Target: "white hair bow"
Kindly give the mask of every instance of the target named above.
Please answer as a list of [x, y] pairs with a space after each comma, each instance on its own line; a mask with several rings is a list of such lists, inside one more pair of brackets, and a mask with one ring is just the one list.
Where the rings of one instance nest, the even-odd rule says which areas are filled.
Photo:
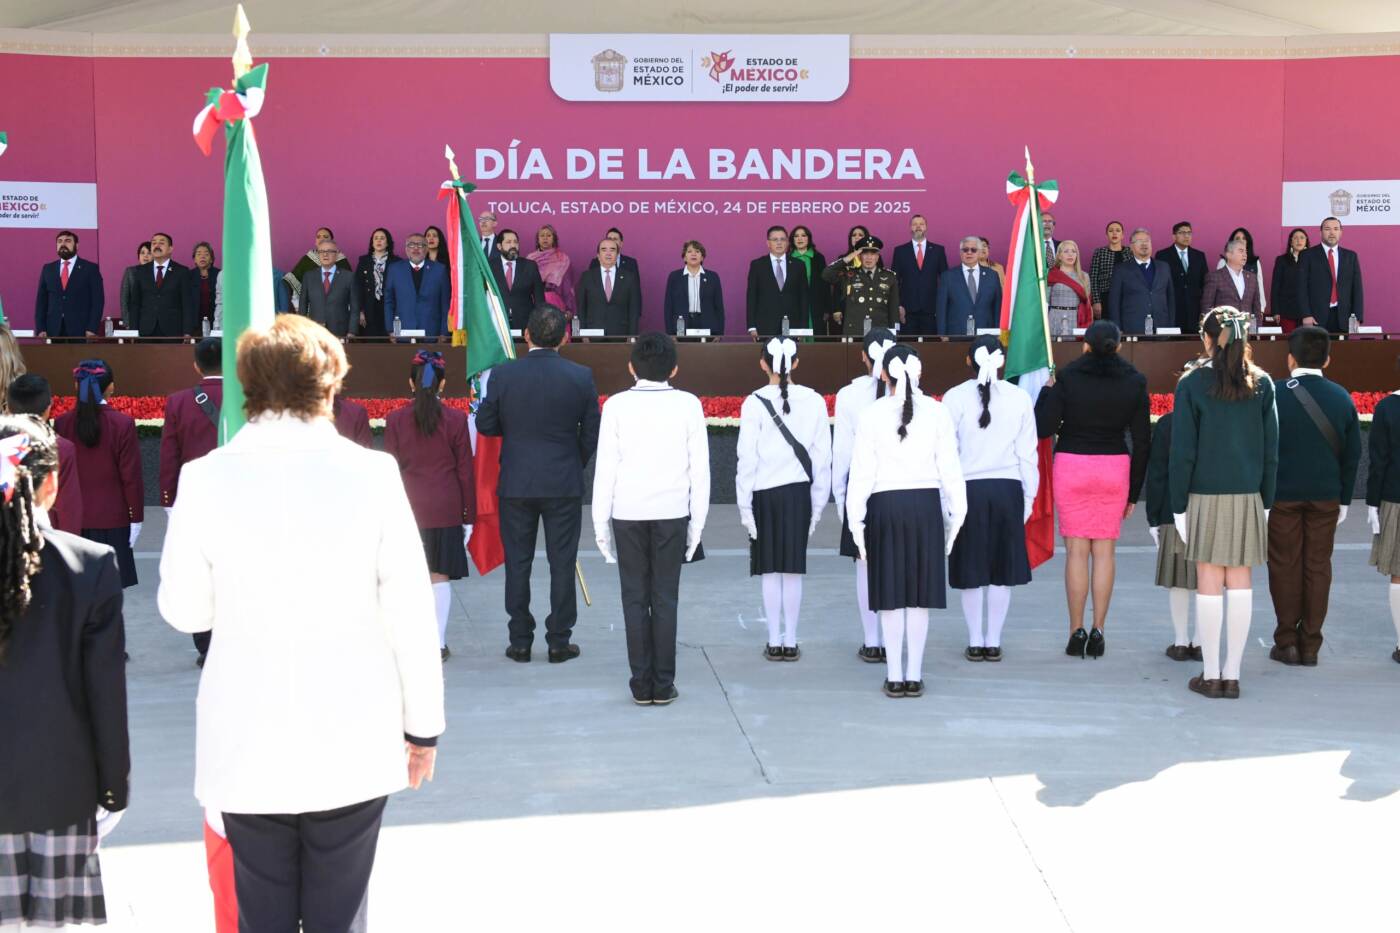
[[991, 352], [984, 345], [976, 349], [973, 356], [974, 363], [978, 366], [977, 380], [979, 384], [989, 384], [997, 379], [997, 371], [1005, 362], [1004, 352], [999, 348]]
[[797, 357], [797, 345], [792, 339], [785, 337], [774, 337], [766, 344], [766, 351], [773, 360], [779, 372], [790, 371], [792, 361]]
[[909, 395], [913, 388], [918, 386], [922, 370], [920, 358], [912, 355], [907, 357], [897, 357], [890, 361], [887, 367], [887, 371], [896, 384], [899, 397], [903, 398]]
[[878, 380], [881, 375], [884, 357], [895, 345], [893, 341], [878, 341], [871, 344], [867, 352], [872, 364], [872, 376]]
[[15, 493], [18, 467], [30, 450], [30, 437], [22, 432], [0, 439], [0, 493], [5, 503], [9, 503]]

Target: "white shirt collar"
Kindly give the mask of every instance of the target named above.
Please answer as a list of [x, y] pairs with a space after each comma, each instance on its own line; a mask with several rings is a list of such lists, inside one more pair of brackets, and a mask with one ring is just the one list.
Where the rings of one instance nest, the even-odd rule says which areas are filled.
[[415, 264], [410, 260], [411, 269], [418, 270], [422, 269], [425, 264], [427, 260], [424, 260], [423, 262]]
[[1290, 376], [1293, 378], [1298, 378], [1304, 376], [1312, 376], [1323, 377], [1323, 371], [1320, 369], [1299, 367], [1291, 371]]
[[702, 264], [693, 274], [687, 266], [682, 266], [682, 271], [688, 275], [697, 276], [703, 276], [705, 271]]
[[643, 389], [670, 389], [669, 381], [655, 381], [639, 378], [635, 382], [634, 388]]

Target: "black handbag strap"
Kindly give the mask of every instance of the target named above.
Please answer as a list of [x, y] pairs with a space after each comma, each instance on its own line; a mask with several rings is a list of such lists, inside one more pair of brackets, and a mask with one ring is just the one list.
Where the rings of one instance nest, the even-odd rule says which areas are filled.
[[218, 425], [219, 417], [219, 410], [205, 390], [197, 387], [195, 390], [194, 399], [196, 403], [213, 424]]
[[1342, 446], [1341, 440], [1334, 426], [1327, 418], [1313, 396], [1297, 378], [1291, 378], [1286, 385], [1293, 392], [1296, 399], [1311, 419], [1336, 457], [1341, 458]]
[[790, 446], [806, 474], [809, 482], [814, 481], [814, 473], [811, 458], [807, 450], [795, 437], [777, 412], [773, 404], [767, 399], [755, 392], [755, 396], [765, 408], [783, 437]]

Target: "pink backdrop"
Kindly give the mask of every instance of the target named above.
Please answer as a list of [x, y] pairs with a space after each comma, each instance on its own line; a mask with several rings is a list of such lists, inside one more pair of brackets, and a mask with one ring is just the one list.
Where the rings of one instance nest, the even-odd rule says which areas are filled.
[[[401, 244], [406, 233], [443, 220], [435, 189], [446, 173], [441, 145], [451, 143], [469, 177], [476, 146], [543, 148], [556, 174], [554, 181], [486, 182], [472, 203], [521, 199], [530, 188], [666, 188], [680, 196], [699, 188], [741, 188], [742, 194], [704, 194], [715, 201], [776, 196], [774, 189], [861, 191], [864, 200], [906, 201], [929, 218], [931, 239], [952, 247], [963, 233], [985, 234], [1002, 257], [1011, 218], [1003, 183], [1029, 142], [1040, 176], [1060, 181], [1057, 237], [1077, 239], [1088, 256], [1110, 218], [1153, 230], [1155, 249], [1167, 244], [1174, 220], [1192, 220], [1198, 246], [1213, 258], [1231, 227], [1249, 226], [1269, 270], [1287, 232], [1279, 226], [1281, 181], [1390, 177], [1400, 163], [1400, 126], [1374, 118], [1386, 110], [1400, 59], [1379, 57], [1311, 61], [853, 60], [850, 89], [839, 102], [807, 105], [567, 103], [552, 95], [545, 60], [273, 59], [267, 104], [257, 123], [270, 192], [275, 263], [286, 269], [308, 248], [316, 226], [331, 225], [347, 255], [359, 256], [373, 227], [387, 225]], [[214, 59], [95, 59], [0, 55], [0, 87], [33, 89], [0, 102], [0, 127], [9, 131], [11, 147], [0, 163], [0, 179], [97, 182], [101, 231], [84, 232], [80, 252], [104, 266], [109, 313], [116, 313], [120, 273], [139, 242], [158, 229], [174, 235], [176, 257], [186, 263], [195, 241], [220, 239], [222, 142], [206, 160], [192, 143], [190, 126], [205, 88], [228, 79], [228, 63]], [[723, 276], [731, 333], [742, 327], [746, 263], [763, 252], [767, 225], [808, 222], [829, 259], [839, 252], [850, 224], [865, 221], [890, 249], [908, 233], [905, 215], [812, 217], [765, 213], [759, 216], [501, 216], [528, 241], [539, 222], [551, 221], [577, 265], [586, 263], [601, 232], [615, 223], [627, 234], [626, 250], [642, 264], [647, 323], [658, 325], [665, 274], [679, 265], [680, 242], [695, 236], [709, 247], [708, 267]], [[711, 148], [870, 147], [916, 150], [925, 181], [712, 182], [705, 179], [704, 152]], [[1368, 291], [1368, 321], [1400, 330], [1394, 298], [1400, 291], [1400, 228], [1352, 226], [1344, 242], [1359, 251]], [[38, 266], [53, 258], [52, 231], [0, 229], [0, 295], [15, 326], [30, 324]], [[565, 147], [625, 148], [628, 182], [568, 181], [562, 177]], [[662, 163], [674, 146], [688, 149], [698, 181], [635, 181], [635, 149], [644, 146]], [[1032, 105], [994, 89], [1028, 87], [1044, 92]], [[782, 198], [848, 198], [842, 193], [794, 193]], [[919, 194], [883, 194], [901, 186], [927, 188]], [[671, 196], [619, 191], [622, 200]], [[591, 199], [555, 192], [535, 199]]]

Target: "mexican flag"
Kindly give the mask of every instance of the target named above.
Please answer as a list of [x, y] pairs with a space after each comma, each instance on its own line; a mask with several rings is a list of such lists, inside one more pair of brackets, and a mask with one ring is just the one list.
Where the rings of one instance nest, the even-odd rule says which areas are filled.
[[0, 131], [0, 155], [3, 155], [8, 145], [8, 139], [6, 131]]
[[472, 387], [471, 435], [474, 455], [477, 516], [468, 549], [479, 574], [485, 575], [504, 562], [504, 550], [500, 534], [497, 495], [501, 438], [478, 435], [475, 426], [475, 409], [487, 387], [490, 367], [514, 359], [515, 354], [502, 299], [480, 244], [480, 239], [466, 196], [476, 186], [457, 179], [443, 183], [438, 199], [448, 198], [445, 228], [453, 276], [448, 326], [454, 334], [463, 333], [466, 346], [466, 377]]
[[[1052, 376], [1054, 366], [1048, 325], [1044, 239], [1041, 216], [1058, 199], [1058, 186], [1053, 180], [1036, 185], [1028, 151], [1026, 177], [1012, 171], [1007, 182], [1007, 194], [1015, 210], [1006, 271], [1000, 327], [1007, 347], [1006, 378], [1013, 379], [1030, 394], [1033, 402]], [[1031, 516], [1026, 525], [1027, 546], [1032, 567], [1042, 564], [1054, 555], [1053, 496], [1051, 478], [1053, 438], [1039, 442], [1040, 483]]]
[[247, 328], [271, 325], [275, 316], [270, 285], [273, 275], [268, 204], [260, 157], [252, 121], [263, 105], [268, 65], [260, 65], [236, 79], [234, 90], [211, 88], [204, 107], [195, 118], [193, 130], [196, 143], [207, 156], [220, 123], [224, 126], [226, 142], [221, 284], [223, 292], [223, 400], [220, 414], [219, 439], [221, 444], [232, 438], [244, 423], [244, 393], [237, 377], [236, 356], [238, 339]]

